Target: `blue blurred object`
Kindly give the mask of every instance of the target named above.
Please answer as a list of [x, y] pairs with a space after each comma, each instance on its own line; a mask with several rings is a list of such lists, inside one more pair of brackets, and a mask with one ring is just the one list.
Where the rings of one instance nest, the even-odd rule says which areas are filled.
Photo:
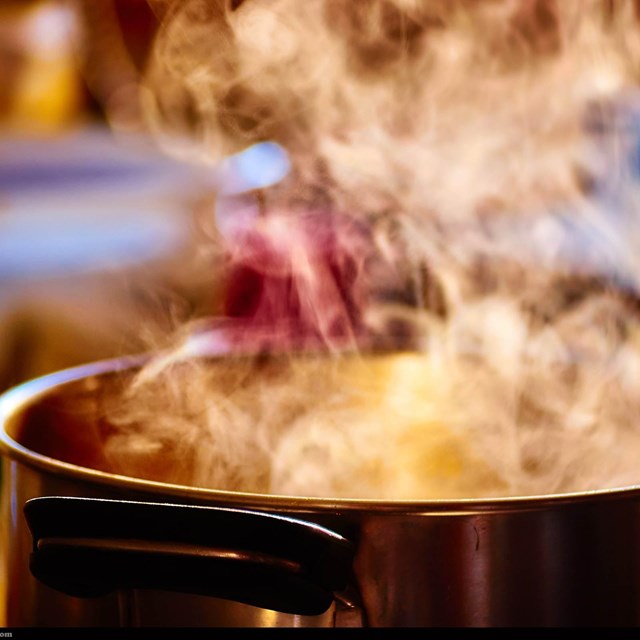
[[111, 206], [99, 203], [89, 205], [71, 204], [65, 208], [36, 206], [15, 211], [9, 216], [0, 216], [0, 285], [4, 279], [14, 281], [25, 278], [48, 278], [76, 273], [123, 267], [146, 262], [166, 255], [187, 239], [187, 226], [167, 208], [150, 210], [138, 206], [115, 203]]
[[126, 141], [117, 138], [107, 130], [95, 128], [48, 138], [0, 138], [0, 206], [8, 199], [13, 200], [43, 196], [62, 195], [68, 199], [80, 194], [94, 194], [103, 192], [108, 195], [133, 194], [162, 195], [195, 182], [202, 182], [211, 170], [177, 161], [162, 154], [147, 140], [141, 137], [132, 137]]
[[289, 159], [285, 150], [276, 143], [264, 142], [252, 146], [236, 156], [234, 164], [238, 173], [244, 181], [248, 189], [266, 187], [275, 184], [284, 178], [289, 170]]
[[127, 266], [161, 257], [187, 239], [189, 231], [183, 200], [206, 188], [211, 171], [164, 157], [146, 141], [120, 143], [108, 131], [90, 130], [52, 139], [0, 139], [0, 282], [25, 278], [51, 278], [75, 273]]
[[273, 142], [262, 142], [247, 148], [241, 152], [225, 159], [215, 170], [215, 181], [218, 187], [218, 191], [221, 196], [234, 195], [256, 189], [269, 187], [281, 181], [288, 173], [290, 169], [288, 154], [281, 146]]

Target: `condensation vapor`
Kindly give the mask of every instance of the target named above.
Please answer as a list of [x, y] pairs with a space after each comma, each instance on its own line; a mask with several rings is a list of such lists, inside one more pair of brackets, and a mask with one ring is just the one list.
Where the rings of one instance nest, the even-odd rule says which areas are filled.
[[246, 358], [229, 369], [191, 359], [194, 337], [183, 340], [173, 354], [141, 375], [114, 418], [122, 432], [110, 442], [113, 458], [126, 465], [132, 447], [145, 459], [177, 447], [186, 464], [171, 477], [187, 484], [294, 495], [411, 499], [552, 493], [640, 483], [640, 304], [640, 152], [640, 24], [637, 3], [596, 0], [247, 0], [230, 4], [192, 0], [165, 4], [165, 19], [148, 76], [149, 118], [169, 151], [213, 163], [256, 142], [270, 139], [288, 150], [292, 171], [280, 185], [260, 194], [259, 208], [278, 217], [305, 210], [339, 212], [368, 226], [376, 259], [363, 261], [361, 279], [372, 296], [362, 315], [371, 334], [395, 339], [400, 326], [413, 347], [404, 353], [285, 360], [269, 365]]

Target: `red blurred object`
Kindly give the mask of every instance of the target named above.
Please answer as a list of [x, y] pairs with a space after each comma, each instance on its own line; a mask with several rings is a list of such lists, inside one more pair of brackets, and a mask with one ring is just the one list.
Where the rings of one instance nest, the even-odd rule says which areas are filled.
[[114, 0], [113, 5], [115, 14], [122, 31], [124, 43], [136, 68], [142, 71], [147, 62], [153, 40], [159, 27], [162, 16], [154, 12], [148, 0]]
[[371, 243], [369, 232], [364, 226], [342, 216], [314, 212], [301, 215], [277, 214], [258, 219], [254, 225], [235, 233], [230, 245], [228, 278], [224, 312], [240, 329], [237, 339], [245, 345], [276, 349], [296, 347], [341, 347], [358, 342], [365, 335], [363, 315], [369, 296], [363, 271]]
[[143, 128], [139, 104], [138, 90], [153, 47], [153, 43], [163, 16], [153, 8], [148, 0], [73, 0], [82, 28], [82, 74], [87, 96], [88, 109], [107, 119], [117, 128], [138, 129]]

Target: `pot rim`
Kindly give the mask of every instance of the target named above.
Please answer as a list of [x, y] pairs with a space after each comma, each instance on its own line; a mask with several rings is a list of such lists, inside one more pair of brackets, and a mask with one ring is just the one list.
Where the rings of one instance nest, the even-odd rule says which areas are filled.
[[54, 390], [73, 382], [140, 367], [156, 354], [144, 353], [97, 361], [67, 368], [26, 381], [0, 394], [0, 454], [35, 469], [93, 484], [186, 498], [265, 508], [285, 508], [335, 512], [359, 510], [385, 512], [455, 515], [471, 515], [484, 512], [527, 511], [597, 500], [640, 498], [640, 485], [635, 485], [575, 492], [506, 496], [482, 498], [457, 498], [380, 500], [369, 498], [333, 498], [242, 492], [196, 487], [150, 480], [101, 471], [62, 461], [36, 452], [20, 444], [7, 433], [6, 426], [12, 417]]

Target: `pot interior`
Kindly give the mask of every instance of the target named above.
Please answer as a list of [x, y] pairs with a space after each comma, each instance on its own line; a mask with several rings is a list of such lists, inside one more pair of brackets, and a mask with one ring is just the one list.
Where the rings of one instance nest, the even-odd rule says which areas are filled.
[[9, 415], [4, 426], [6, 434], [22, 447], [35, 454], [88, 469], [111, 473], [115, 472], [114, 466], [105, 455], [104, 442], [109, 430], [106, 405], [133, 374], [133, 370], [103, 373], [98, 376], [93, 375], [62, 383], [56, 381], [55, 376], [51, 377], [52, 385], [41, 393], [29, 399], [25, 404]]
[[[47, 388], [34, 394], [9, 415], [4, 428], [8, 436], [29, 452], [58, 461], [97, 471], [181, 486], [230, 491], [323, 498], [396, 499], [383, 492], [393, 480], [402, 492], [400, 498], [446, 498], [477, 497], [473, 490], [481, 485], [493, 496], [504, 489], [489, 467], [474, 457], [467, 446], [436, 422], [418, 411], [418, 418], [409, 415], [427, 389], [423, 380], [401, 409], [380, 406], [378, 398], [385, 396], [388, 383], [401, 367], [405, 378], [416, 363], [403, 354], [383, 354], [334, 360], [312, 354], [296, 360], [276, 356], [203, 358], [170, 366], [154, 379], [140, 382], [141, 366], [127, 367], [93, 373], [91, 367], [78, 370], [79, 378], [65, 381], [49, 375]], [[407, 493], [408, 476], [415, 476], [424, 496]], [[199, 377], [199, 385], [183, 388], [179, 383]], [[387, 430], [393, 435], [395, 451], [385, 439]], [[412, 447], [412, 437], [420, 442]]]
[[[483, 500], [561, 495], [632, 487], [640, 484], [620, 474], [601, 482], [599, 474], [624, 468], [627, 457], [635, 470], [640, 434], [636, 428], [616, 433], [618, 449], [613, 453], [608, 439], [586, 444], [580, 433], [570, 434], [571, 438], [548, 443], [543, 434], [537, 440], [547, 447], [539, 467], [530, 464], [517, 471], [530, 485], [511, 484], [507, 474], [509, 441], [493, 438], [493, 450], [480, 451], [485, 433], [457, 430], [449, 425], [438, 401], [442, 375], [417, 354], [388, 353], [332, 359], [325, 356], [227, 356], [203, 357], [158, 364], [157, 358], [128, 365], [122, 361], [85, 366], [25, 384], [16, 402], [5, 404], [5, 448], [17, 442], [21, 457], [47, 457], [46, 464], [68, 463], [89, 470], [188, 488], [278, 496], [386, 501]], [[548, 470], [563, 482], [548, 487], [543, 483]], [[582, 467], [596, 472], [592, 479], [581, 475]], [[552, 467], [566, 459], [571, 463], [558, 470]]]

